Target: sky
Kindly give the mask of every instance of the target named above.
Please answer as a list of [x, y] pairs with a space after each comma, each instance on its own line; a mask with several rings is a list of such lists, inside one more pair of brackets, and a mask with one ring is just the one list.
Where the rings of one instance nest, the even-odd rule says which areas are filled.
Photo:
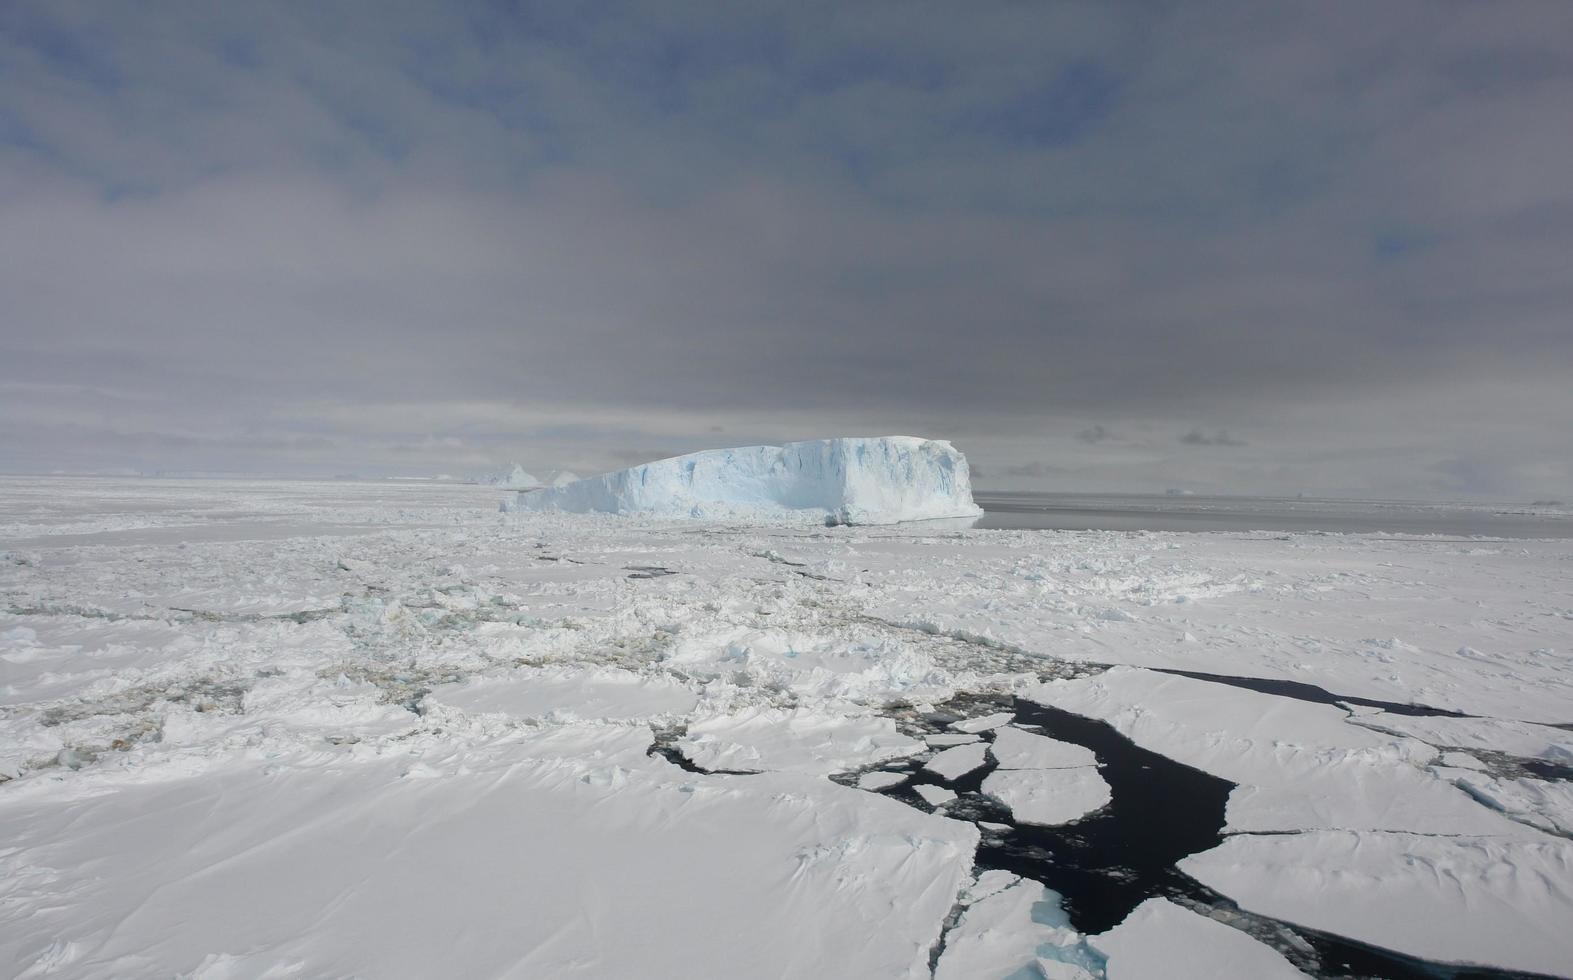
[[950, 439], [970, 457], [979, 488], [1573, 500], [1573, 4], [1565, 0], [994, 3], [192, 3], [0, 1], [0, 471], [463, 476], [511, 464], [594, 473], [696, 449], [848, 434], [910, 434]]

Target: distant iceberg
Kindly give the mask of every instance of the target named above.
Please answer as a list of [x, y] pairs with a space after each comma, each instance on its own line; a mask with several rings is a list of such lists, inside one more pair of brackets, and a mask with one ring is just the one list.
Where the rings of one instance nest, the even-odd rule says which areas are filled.
[[543, 482], [523, 468], [521, 464], [515, 463], [510, 470], [476, 476], [472, 481], [478, 484], [511, 488], [530, 488], [542, 486]]
[[830, 524], [884, 524], [941, 518], [978, 517], [982, 512], [973, 501], [967, 460], [947, 442], [902, 436], [833, 439], [705, 451], [654, 462], [560, 486], [519, 493], [512, 510], [552, 512], [638, 514], [653, 516], [772, 521], [812, 519]]

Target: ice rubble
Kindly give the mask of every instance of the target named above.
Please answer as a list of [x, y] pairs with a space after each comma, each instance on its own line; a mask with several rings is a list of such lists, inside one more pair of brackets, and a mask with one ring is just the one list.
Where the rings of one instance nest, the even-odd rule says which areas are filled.
[[922, 753], [924, 744], [899, 733], [893, 720], [887, 717], [798, 708], [784, 709], [755, 706], [734, 714], [704, 719], [688, 726], [687, 733], [677, 744], [678, 749], [697, 766], [708, 771], [753, 772], [778, 771], [827, 774], [879, 763], [890, 759]]
[[494, 674], [476, 675], [457, 683], [437, 687], [425, 700], [427, 710], [456, 709], [470, 715], [500, 714], [513, 718], [553, 722], [596, 721], [620, 723], [668, 719], [687, 715], [699, 703], [699, 695], [687, 685], [662, 676], [647, 676], [615, 668], [553, 665], [537, 668], [521, 668]]
[[810, 517], [834, 524], [887, 524], [917, 520], [979, 516], [982, 512], [972, 500], [967, 460], [947, 442], [900, 436], [843, 438], [705, 451], [653, 462], [565, 485], [519, 494], [514, 508], [527, 511], [634, 513], [673, 518], [686, 517], [778, 521]]

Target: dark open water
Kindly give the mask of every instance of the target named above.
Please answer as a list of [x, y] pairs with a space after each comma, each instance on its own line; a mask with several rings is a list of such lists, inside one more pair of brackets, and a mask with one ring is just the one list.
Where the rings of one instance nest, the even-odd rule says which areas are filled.
[[975, 527], [1002, 529], [1157, 531], [1260, 531], [1432, 535], [1452, 537], [1573, 538], [1573, 507], [1466, 504], [1431, 504], [1411, 502], [1217, 496], [1093, 495], [976, 491], [973, 498], [987, 512]]

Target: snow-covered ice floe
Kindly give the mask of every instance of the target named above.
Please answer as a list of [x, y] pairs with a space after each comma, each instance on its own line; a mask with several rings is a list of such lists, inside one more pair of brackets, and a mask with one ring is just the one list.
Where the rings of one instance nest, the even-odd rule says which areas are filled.
[[1008, 808], [1018, 823], [1045, 826], [1055, 826], [1070, 823], [1109, 804], [1111, 797], [1110, 788], [1094, 767], [1018, 770], [997, 770], [989, 774], [982, 783], [982, 792]]
[[834, 524], [885, 524], [943, 518], [976, 517], [983, 512], [973, 503], [967, 459], [946, 441], [890, 436], [870, 438], [845, 438], [705, 451], [657, 461], [562, 486], [520, 493], [514, 505], [519, 510], [777, 521], [807, 517]]
[[981, 743], [960, 745], [945, 749], [937, 754], [925, 764], [924, 768], [947, 781], [954, 781], [967, 774], [980, 768], [985, 764], [987, 747]]
[[1424, 769], [1438, 754], [1431, 745], [1351, 724], [1348, 711], [1194, 679], [1127, 668], [1115, 668], [1091, 678], [1037, 685], [1025, 692], [1032, 700], [1106, 721], [1139, 746], [1238, 784], [1229, 799], [1226, 828], [1233, 831], [1270, 832], [1336, 828], [1404, 831], [1435, 834], [1523, 834], [1526, 829], [1471, 798], [1468, 794]]
[[1086, 938], [1076, 931], [1062, 908], [1060, 896], [1038, 882], [998, 869], [981, 872], [959, 897], [960, 915], [947, 936], [945, 948], [936, 965], [933, 980], [973, 980], [983, 978], [1039, 977], [1051, 980], [1092, 980], [1102, 973], [1102, 956], [1087, 947]]
[[649, 731], [599, 726], [510, 742], [506, 751], [428, 750], [335, 760], [259, 759], [199, 778], [86, 778], [70, 792], [10, 792], [0, 806], [6, 841], [0, 860], [7, 900], [0, 908], [0, 959], [23, 975], [117, 978], [149, 976], [347, 976], [678, 977], [751, 975], [765, 962], [776, 976], [928, 977], [929, 947], [969, 872], [977, 831], [874, 795], [798, 774], [766, 774], [739, 785], [687, 774], [644, 754]]
[[[1287, 968], [1337, 977], [1342, 953], [1453, 964], [1573, 974], [1573, 800], [1570, 759], [1573, 542], [1522, 540], [1509, 545], [1348, 535], [965, 531], [935, 524], [817, 528], [830, 503], [732, 524], [526, 511], [499, 517], [494, 487], [436, 483], [0, 479], [0, 965], [25, 977], [312, 976], [930, 976], [1271, 976]], [[1193, 796], [1131, 805], [1133, 787], [1192, 786]], [[1078, 842], [1123, 860], [1155, 843], [1147, 858], [1103, 867]], [[1170, 668], [1233, 678], [1236, 684], [1163, 673]]]
[[1152, 898], [1140, 905], [1126, 920], [1112, 930], [1087, 938], [1090, 947], [1108, 959], [1107, 980], [1145, 980], [1162, 977], [1166, 980], [1217, 980], [1221, 978], [1249, 978], [1253, 980], [1292, 980], [1305, 977], [1277, 952], [1237, 930], [1160, 898]]
[[1542, 836], [1526, 840], [1318, 830], [1301, 834], [1233, 837], [1215, 849], [1181, 861], [1182, 870], [1239, 902], [1246, 909], [1413, 955], [1447, 962], [1487, 965], [1566, 976], [1573, 964], [1568, 933], [1573, 917], [1573, 841]]

